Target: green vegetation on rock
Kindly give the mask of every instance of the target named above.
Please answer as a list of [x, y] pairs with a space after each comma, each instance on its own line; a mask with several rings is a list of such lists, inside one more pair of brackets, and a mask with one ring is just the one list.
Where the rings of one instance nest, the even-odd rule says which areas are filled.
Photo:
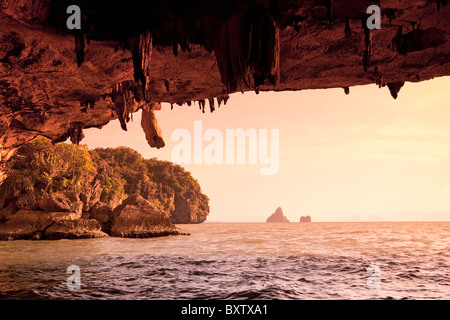
[[200, 223], [207, 219], [209, 212], [208, 197], [202, 193], [198, 181], [193, 178], [190, 173], [180, 166], [167, 161], [162, 161], [155, 159], [145, 159], [137, 152], [127, 147], [111, 148], [100, 148], [93, 150], [88, 150], [87, 146], [80, 146], [62, 143], [53, 145], [47, 138], [39, 138], [19, 149], [8, 165], [8, 177], [0, 187], [0, 214], [8, 208], [8, 212], [24, 209], [35, 209], [39, 200], [46, 196], [50, 196], [59, 192], [74, 192], [84, 204], [83, 211], [90, 212], [97, 207], [105, 204], [113, 209], [129, 196], [134, 194], [138, 194], [153, 204], [165, 214], [170, 217], [173, 223]]
[[8, 169], [9, 175], [5, 182], [0, 186], [1, 193], [11, 197], [18, 196], [25, 193], [31, 192], [37, 198], [60, 191], [80, 191], [83, 187], [96, 173], [96, 167], [92, 160], [87, 147], [61, 143], [53, 145], [48, 139], [42, 138], [38, 138], [33, 142], [21, 148], [14, 157], [8, 164]]

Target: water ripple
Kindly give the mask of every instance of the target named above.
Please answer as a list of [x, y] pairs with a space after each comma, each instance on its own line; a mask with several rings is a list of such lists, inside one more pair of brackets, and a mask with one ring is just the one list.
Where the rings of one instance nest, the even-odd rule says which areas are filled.
[[[448, 229], [448, 224], [427, 224], [428, 235], [426, 239], [428, 251], [412, 246], [411, 242], [420, 243], [420, 236], [412, 236], [422, 224], [340, 224], [333, 233], [333, 224], [314, 224], [302, 229], [302, 243], [299, 244], [299, 224], [291, 224], [270, 230], [266, 224], [209, 224], [183, 227], [193, 234], [190, 238], [174, 237], [155, 239], [107, 239], [46, 242], [35, 242], [29, 241], [0, 243], [0, 299], [240, 299], [450, 299], [450, 251], [450, 241], [440, 233]], [[77, 264], [81, 270], [81, 290], [69, 290], [66, 285], [67, 277], [66, 269], [69, 264]], [[367, 282], [370, 275], [366, 270], [371, 264], [380, 267], [380, 289], [368, 289]], [[222, 238], [220, 242], [217, 237], [218, 233]]]

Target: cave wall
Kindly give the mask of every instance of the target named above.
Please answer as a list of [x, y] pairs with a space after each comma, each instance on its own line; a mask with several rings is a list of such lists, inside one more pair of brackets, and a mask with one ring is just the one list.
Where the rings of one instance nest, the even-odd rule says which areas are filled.
[[[145, 2], [134, 0], [115, 4], [102, 0], [0, 0], [0, 173], [0, 182], [4, 176], [4, 164], [16, 149], [40, 135], [51, 138], [55, 143], [69, 139], [78, 144], [83, 137], [83, 128], [100, 127], [117, 118], [124, 130], [133, 113], [141, 109], [147, 115], [143, 124], [150, 145], [161, 148], [164, 144], [156, 119], [158, 103], [165, 102], [175, 105], [196, 105], [204, 112], [224, 104], [233, 92], [298, 90], [341, 87], [346, 94], [352, 86], [375, 83], [396, 98], [405, 81], [422, 81], [450, 74], [450, 6], [443, 0], [402, 1], [394, 0], [372, 1], [335, 0], [331, 1], [259, 0], [223, 0], [219, 1], [193, 0], [182, 3], [174, 1]], [[379, 4], [382, 10], [381, 30], [370, 30], [364, 25], [368, 15], [364, 12], [371, 2]], [[82, 30], [68, 30], [66, 9], [69, 4], [78, 4], [82, 13]]]

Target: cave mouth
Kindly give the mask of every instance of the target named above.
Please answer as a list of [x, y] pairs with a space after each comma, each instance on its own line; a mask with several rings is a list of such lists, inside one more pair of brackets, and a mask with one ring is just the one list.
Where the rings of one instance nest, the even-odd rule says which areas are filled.
[[[374, 83], [381, 87], [387, 87], [395, 100], [405, 82], [417, 82], [450, 74], [448, 35], [450, 31], [450, 8], [445, 1], [430, 1], [422, 6], [394, 0], [382, 1], [381, 8], [381, 29], [371, 30], [365, 22], [368, 18], [367, 2], [346, 0], [301, 2], [282, 0], [225, 0], [213, 2], [198, 0], [182, 3], [176, 1], [144, 2], [132, 0], [125, 5], [113, 4], [106, 1], [66, 0], [4, 1], [0, 9], [2, 28], [0, 32], [0, 124], [0, 149], [1, 181], [5, 176], [5, 163], [17, 149], [39, 136], [46, 136], [56, 143], [69, 139], [76, 144], [84, 139], [83, 129], [103, 126], [111, 120], [118, 118], [124, 131], [136, 110], [143, 110], [142, 126], [149, 145], [158, 149], [165, 145], [156, 118], [161, 102], [179, 105], [196, 103], [203, 113], [207, 108], [212, 112], [226, 103], [231, 93], [250, 91], [283, 91], [328, 88], [343, 88], [346, 94], [350, 93], [350, 87]], [[81, 29], [67, 30], [69, 5], [77, 5], [80, 9]]]

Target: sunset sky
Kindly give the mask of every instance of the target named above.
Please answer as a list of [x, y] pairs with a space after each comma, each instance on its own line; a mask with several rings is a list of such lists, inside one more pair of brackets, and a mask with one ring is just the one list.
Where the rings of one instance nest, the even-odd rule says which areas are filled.
[[172, 131], [183, 128], [193, 133], [194, 121], [202, 121], [204, 131], [213, 128], [225, 133], [225, 129], [279, 129], [279, 172], [268, 176], [260, 175], [261, 164], [229, 165], [183, 165], [200, 182], [203, 192], [209, 196], [211, 211], [208, 221], [262, 222], [280, 206], [291, 222], [298, 222], [301, 215], [311, 215], [314, 221], [442, 220], [450, 221], [450, 76], [419, 83], [405, 83], [396, 101], [391, 97], [388, 89], [372, 85], [350, 88], [350, 94], [346, 96], [343, 89], [312, 90], [297, 92], [263, 92], [258, 95], [252, 92], [232, 94], [227, 105], [211, 113], [202, 114], [197, 105], [170, 108], [170, 104], [163, 104], [162, 110], [156, 113], [166, 144], [165, 148], [159, 150], [148, 147], [140, 122], [140, 112], [136, 113], [126, 132], [121, 130], [117, 120], [100, 129], [85, 130], [86, 137], [82, 142], [91, 148], [127, 146], [138, 151], [146, 158], [155, 157], [170, 161], [172, 149], [178, 142], [171, 142]]

